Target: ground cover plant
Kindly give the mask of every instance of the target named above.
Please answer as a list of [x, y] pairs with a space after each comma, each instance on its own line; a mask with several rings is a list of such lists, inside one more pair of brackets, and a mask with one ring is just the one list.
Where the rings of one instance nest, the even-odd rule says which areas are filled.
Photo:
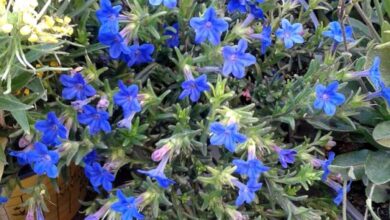
[[79, 215], [86, 219], [368, 219], [389, 219], [390, 143], [390, 19], [390, 2], [386, 0], [279, 0], [121, 0], [52, 0], [46, 1], [0, 0], [0, 78], [0, 144], [1, 202], [6, 204], [13, 191], [27, 175], [38, 175], [38, 184], [22, 190], [31, 195], [23, 204], [26, 209], [26, 219], [45, 219], [50, 201], [43, 178], [49, 177], [53, 187], [58, 187], [58, 177], [67, 178], [71, 164], [80, 166], [89, 182], [89, 197], [79, 199], [83, 206]]

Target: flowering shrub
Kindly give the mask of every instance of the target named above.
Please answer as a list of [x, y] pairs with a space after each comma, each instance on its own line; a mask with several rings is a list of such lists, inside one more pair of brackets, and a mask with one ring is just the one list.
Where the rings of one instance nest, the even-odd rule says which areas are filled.
[[[354, 190], [354, 183], [367, 185], [365, 215], [379, 220], [372, 204], [389, 201], [388, 191], [390, 178], [389, 142], [390, 132], [390, 67], [387, 62], [390, 38], [390, 5], [385, 1], [374, 0], [372, 6], [355, 1], [295, 0], [259, 0], [195, 1], [190, 0], [64, 1], [0, 1], [1, 63], [2, 94], [0, 100], [1, 146], [5, 149], [0, 161], [3, 174], [0, 202], [5, 203], [25, 172], [50, 177], [55, 185], [58, 176], [67, 176], [67, 166], [75, 164], [83, 168], [95, 197], [86, 199], [82, 212], [86, 219], [256, 219], [336, 219], [338, 215], [358, 219], [363, 217], [348, 201], [347, 193]], [[47, 211], [44, 186], [38, 184], [27, 190], [32, 196], [24, 203], [28, 208], [27, 219], [43, 219], [43, 211]]]

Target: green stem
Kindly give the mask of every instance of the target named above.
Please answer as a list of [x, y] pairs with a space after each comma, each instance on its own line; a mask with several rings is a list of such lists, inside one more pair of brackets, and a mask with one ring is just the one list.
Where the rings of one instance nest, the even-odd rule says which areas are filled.
[[345, 179], [343, 182], [343, 201], [342, 212], [343, 220], [347, 220], [347, 182]]
[[375, 29], [372, 23], [366, 15], [358, 3], [354, 3], [353, 5], [366, 24], [368, 26], [369, 30], [370, 31], [372, 35], [378, 43], [381, 43], [381, 39], [379, 35]]
[[382, 8], [378, 0], [374, 0], [374, 2], [377, 12], [380, 25], [382, 26], [382, 25], [384, 21], [384, 17], [382, 12]]

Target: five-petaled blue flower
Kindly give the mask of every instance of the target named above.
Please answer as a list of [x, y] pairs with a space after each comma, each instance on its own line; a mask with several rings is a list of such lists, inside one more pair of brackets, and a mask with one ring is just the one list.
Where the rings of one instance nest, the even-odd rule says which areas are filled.
[[164, 170], [169, 158], [169, 157], [168, 153], [167, 155], [163, 157], [158, 166], [154, 169], [148, 171], [146, 170], [138, 170], [138, 172], [146, 175], [156, 180], [160, 186], [161, 187], [165, 189], [167, 189], [170, 185], [175, 183], [174, 181], [166, 177], [164, 173]]
[[245, 203], [249, 204], [254, 200], [256, 195], [256, 191], [260, 190], [262, 186], [262, 183], [252, 182], [248, 182], [247, 185], [246, 185], [242, 183], [237, 180], [234, 180], [233, 183], [235, 186], [239, 188], [239, 194], [235, 202], [236, 207], [237, 206], [240, 206]]
[[166, 177], [163, 171], [157, 168], [147, 171], [148, 170], [138, 170], [138, 172], [146, 175], [154, 179], [158, 182], [159, 186], [165, 189], [167, 189], [170, 185], [175, 183], [176, 182]]
[[277, 29], [276, 33], [275, 33], [277, 37], [278, 38], [284, 42], [285, 48], [289, 49], [293, 47], [294, 43], [298, 43], [300, 44], [304, 42], [304, 40], [302, 36], [303, 31], [303, 27], [301, 23], [296, 23], [292, 24], [286, 19], [282, 19], [281, 24], [281, 28]]
[[250, 37], [254, 39], [259, 39], [261, 44], [261, 54], [265, 54], [266, 51], [268, 47], [270, 47], [272, 44], [272, 40], [271, 36], [272, 32], [271, 26], [263, 26], [262, 32], [259, 34], [251, 34]]
[[99, 191], [98, 187], [101, 186], [107, 191], [110, 191], [112, 188], [112, 183], [115, 179], [114, 175], [102, 167], [99, 163], [95, 162], [94, 163], [90, 165], [86, 165], [84, 169], [86, 177], [87, 177], [97, 193]]
[[179, 99], [183, 99], [188, 96], [189, 96], [191, 101], [193, 102], [197, 102], [199, 100], [200, 96], [203, 91], [208, 91], [211, 89], [210, 88], [207, 82], [207, 76], [204, 74], [195, 79], [190, 79], [183, 82], [181, 86], [182, 86], [183, 90], [179, 97]]
[[125, 55], [130, 53], [129, 49], [124, 39], [121, 35], [120, 33], [116, 32], [108, 31], [102, 28], [99, 32], [98, 36], [99, 42], [105, 45], [109, 46], [109, 51], [110, 57], [114, 59], [118, 59], [121, 55]]
[[167, 8], [171, 9], [175, 7], [176, 7], [177, 3], [177, 0], [149, 0], [149, 3], [152, 5], [157, 6], [161, 4], [162, 2]]
[[90, 134], [93, 135], [97, 134], [101, 130], [107, 133], [111, 132], [111, 127], [109, 121], [108, 123], [109, 115], [107, 112], [103, 110], [97, 109], [89, 105], [85, 105], [83, 108], [83, 113], [79, 114], [78, 116], [78, 120], [81, 124], [88, 125]]
[[153, 60], [152, 55], [154, 51], [154, 45], [152, 44], [143, 44], [141, 45], [135, 44], [133, 45], [128, 47], [129, 53], [124, 55], [123, 57], [128, 66], [131, 67], [134, 65], [138, 65], [153, 62]]
[[128, 87], [126, 87], [122, 81], [119, 81], [119, 88], [120, 90], [114, 95], [113, 99], [115, 103], [116, 104], [122, 107], [125, 116], [127, 116], [134, 112], [138, 112], [141, 111], [141, 106], [137, 98], [138, 92], [139, 90], [137, 85], [132, 85]]
[[51, 145], [55, 146], [61, 144], [60, 138], [65, 139], [67, 136], [67, 130], [58, 119], [55, 114], [54, 112], [49, 112], [47, 115], [47, 119], [45, 120], [40, 120], [35, 123], [35, 128], [43, 134], [42, 139], [41, 137], [41, 142], [47, 145]]
[[241, 39], [238, 43], [238, 45], [236, 46], [227, 46], [223, 47], [222, 52], [223, 57], [224, 59], [224, 63], [222, 73], [224, 76], [228, 76], [231, 72], [236, 78], [240, 79], [244, 77], [245, 75], [245, 67], [247, 67], [256, 63], [256, 58], [252, 55], [249, 53], [245, 53], [246, 49], [247, 49], [248, 45], [246, 40]]
[[179, 25], [177, 22], [170, 27], [165, 26], [164, 36], [167, 36], [166, 42], [167, 46], [171, 48], [178, 47], [180, 43], [179, 34]]
[[[339, 43], [344, 42], [344, 39], [342, 29], [340, 23], [337, 21], [333, 21], [335, 22], [330, 22], [328, 26], [326, 31], [323, 32], [323, 36], [324, 36], [328, 37], [332, 39], [336, 42]], [[353, 36], [353, 30], [351, 26], [345, 26], [345, 37], [346, 42], [349, 42], [354, 41]]]
[[239, 159], [235, 159], [234, 161], [233, 159], [233, 164], [237, 167], [235, 171], [237, 173], [242, 174], [240, 175], [245, 175], [249, 177], [251, 181], [257, 181], [258, 177], [260, 177], [261, 173], [266, 172], [271, 168], [268, 167], [263, 165], [261, 161], [257, 159], [253, 159], [246, 161]]
[[133, 218], [138, 219], [144, 219], [144, 217], [138, 210], [136, 201], [137, 201], [135, 197], [126, 197], [121, 190], [118, 190], [116, 194], [118, 201], [111, 205], [111, 209], [117, 212], [121, 213], [121, 215], [122, 219], [127, 220], [132, 220]]
[[[343, 196], [344, 192], [343, 191], [343, 187], [341, 187], [337, 190], [337, 194], [336, 196], [333, 200], [333, 201], [337, 206], [341, 204], [343, 200]], [[348, 182], [346, 192], [347, 194], [350, 190], [350, 186], [351, 188], [352, 181], [349, 181], [349, 184]]]
[[52, 178], [56, 178], [58, 175], [58, 170], [56, 164], [58, 163], [59, 159], [59, 154], [56, 150], [50, 151], [48, 150], [47, 146], [37, 141], [34, 145], [34, 149], [29, 152], [28, 157], [29, 155], [29, 160], [32, 165], [33, 170], [36, 174], [41, 175], [45, 174], [49, 177]]
[[328, 155], [328, 159], [322, 162], [322, 166], [321, 164], [323, 170], [323, 174], [321, 179], [325, 182], [326, 181], [328, 176], [330, 172], [329, 167], [333, 161], [335, 157], [335, 153], [331, 151], [330, 151]]
[[226, 126], [222, 125], [222, 124], [217, 122], [213, 122], [210, 126], [210, 130], [212, 134], [210, 141], [211, 145], [224, 145], [226, 149], [227, 149], [231, 152], [234, 152], [237, 144], [244, 143], [246, 140], [246, 136], [238, 132], [238, 127], [236, 123], [232, 123]]
[[118, 23], [118, 19], [120, 11], [122, 10], [122, 6], [118, 5], [116, 6], [112, 6], [110, 0], [100, 0], [100, 9], [96, 11], [96, 15], [99, 21], [101, 22], [102, 26], [101, 28], [104, 29], [112, 31], [113, 33], [118, 32], [119, 27]]
[[331, 116], [335, 114], [336, 110], [336, 106], [338, 106], [344, 103], [345, 101], [345, 96], [342, 94], [337, 92], [339, 84], [337, 81], [332, 81], [326, 88], [323, 84], [318, 84], [315, 89], [316, 91], [316, 100], [315, 100], [313, 105], [315, 109], [323, 109], [326, 115]]
[[283, 168], [287, 168], [288, 167], [288, 163], [291, 164], [292, 164], [295, 162], [295, 158], [297, 154], [297, 151], [292, 149], [281, 149], [280, 147], [276, 146], [274, 146], [275, 151], [278, 153], [279, 162], [280, 162]]
[[199, 44], [203, 42], [207, 39], [214, 45], [218, 45], [220, 43], [220, 39], [223, 31], [224, 33], [228, 28], [228, 23], [223, 19], [218, 18], [215, 10], [213, 7], [209, 7], [206, 11], [203, 17], [195, 17], [190, 20], [190, 26], [194, 29], [196, 33], [195, 42]]
[[65, 88], [62, 91], [62, 97], [67, 100], [74, 100], [72, 99], [80, 100], [84, 100], [87, 98], [96, 94], [96, 90], [90, 85], [86, 83], [85, 79], [83, 77], [80, 73], [76, 73], [72, 76], [70, 76], [63, 74], [60, 76], [60, 80], [62, 84]]

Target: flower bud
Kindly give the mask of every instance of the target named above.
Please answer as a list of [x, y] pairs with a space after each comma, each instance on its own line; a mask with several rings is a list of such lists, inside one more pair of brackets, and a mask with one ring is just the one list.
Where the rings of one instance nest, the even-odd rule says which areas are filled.
[[162, 160], [163, 157], [171, 150], [172, 146], [168, 144], [165, 145], [159, 149], [155, 150], [152, 154], [151, 158], [152, 160], [157, 162]]
[[97, 108], [104, 110], [106, 110], [108, 107], [110, 103], [106, 95], [103, 95], [99, 101], [97, 105]]
[[13, 27], [13, 25], [8, 23], [1, 26], [1, 31], [5, 33], [10, 33], [12, 31]]
[[24, 26], [20, 29], [20, 33], [24, 36], [26, 36], [30, 34], [32, 30], [31, 30], [30, 26], [26, 25]]

